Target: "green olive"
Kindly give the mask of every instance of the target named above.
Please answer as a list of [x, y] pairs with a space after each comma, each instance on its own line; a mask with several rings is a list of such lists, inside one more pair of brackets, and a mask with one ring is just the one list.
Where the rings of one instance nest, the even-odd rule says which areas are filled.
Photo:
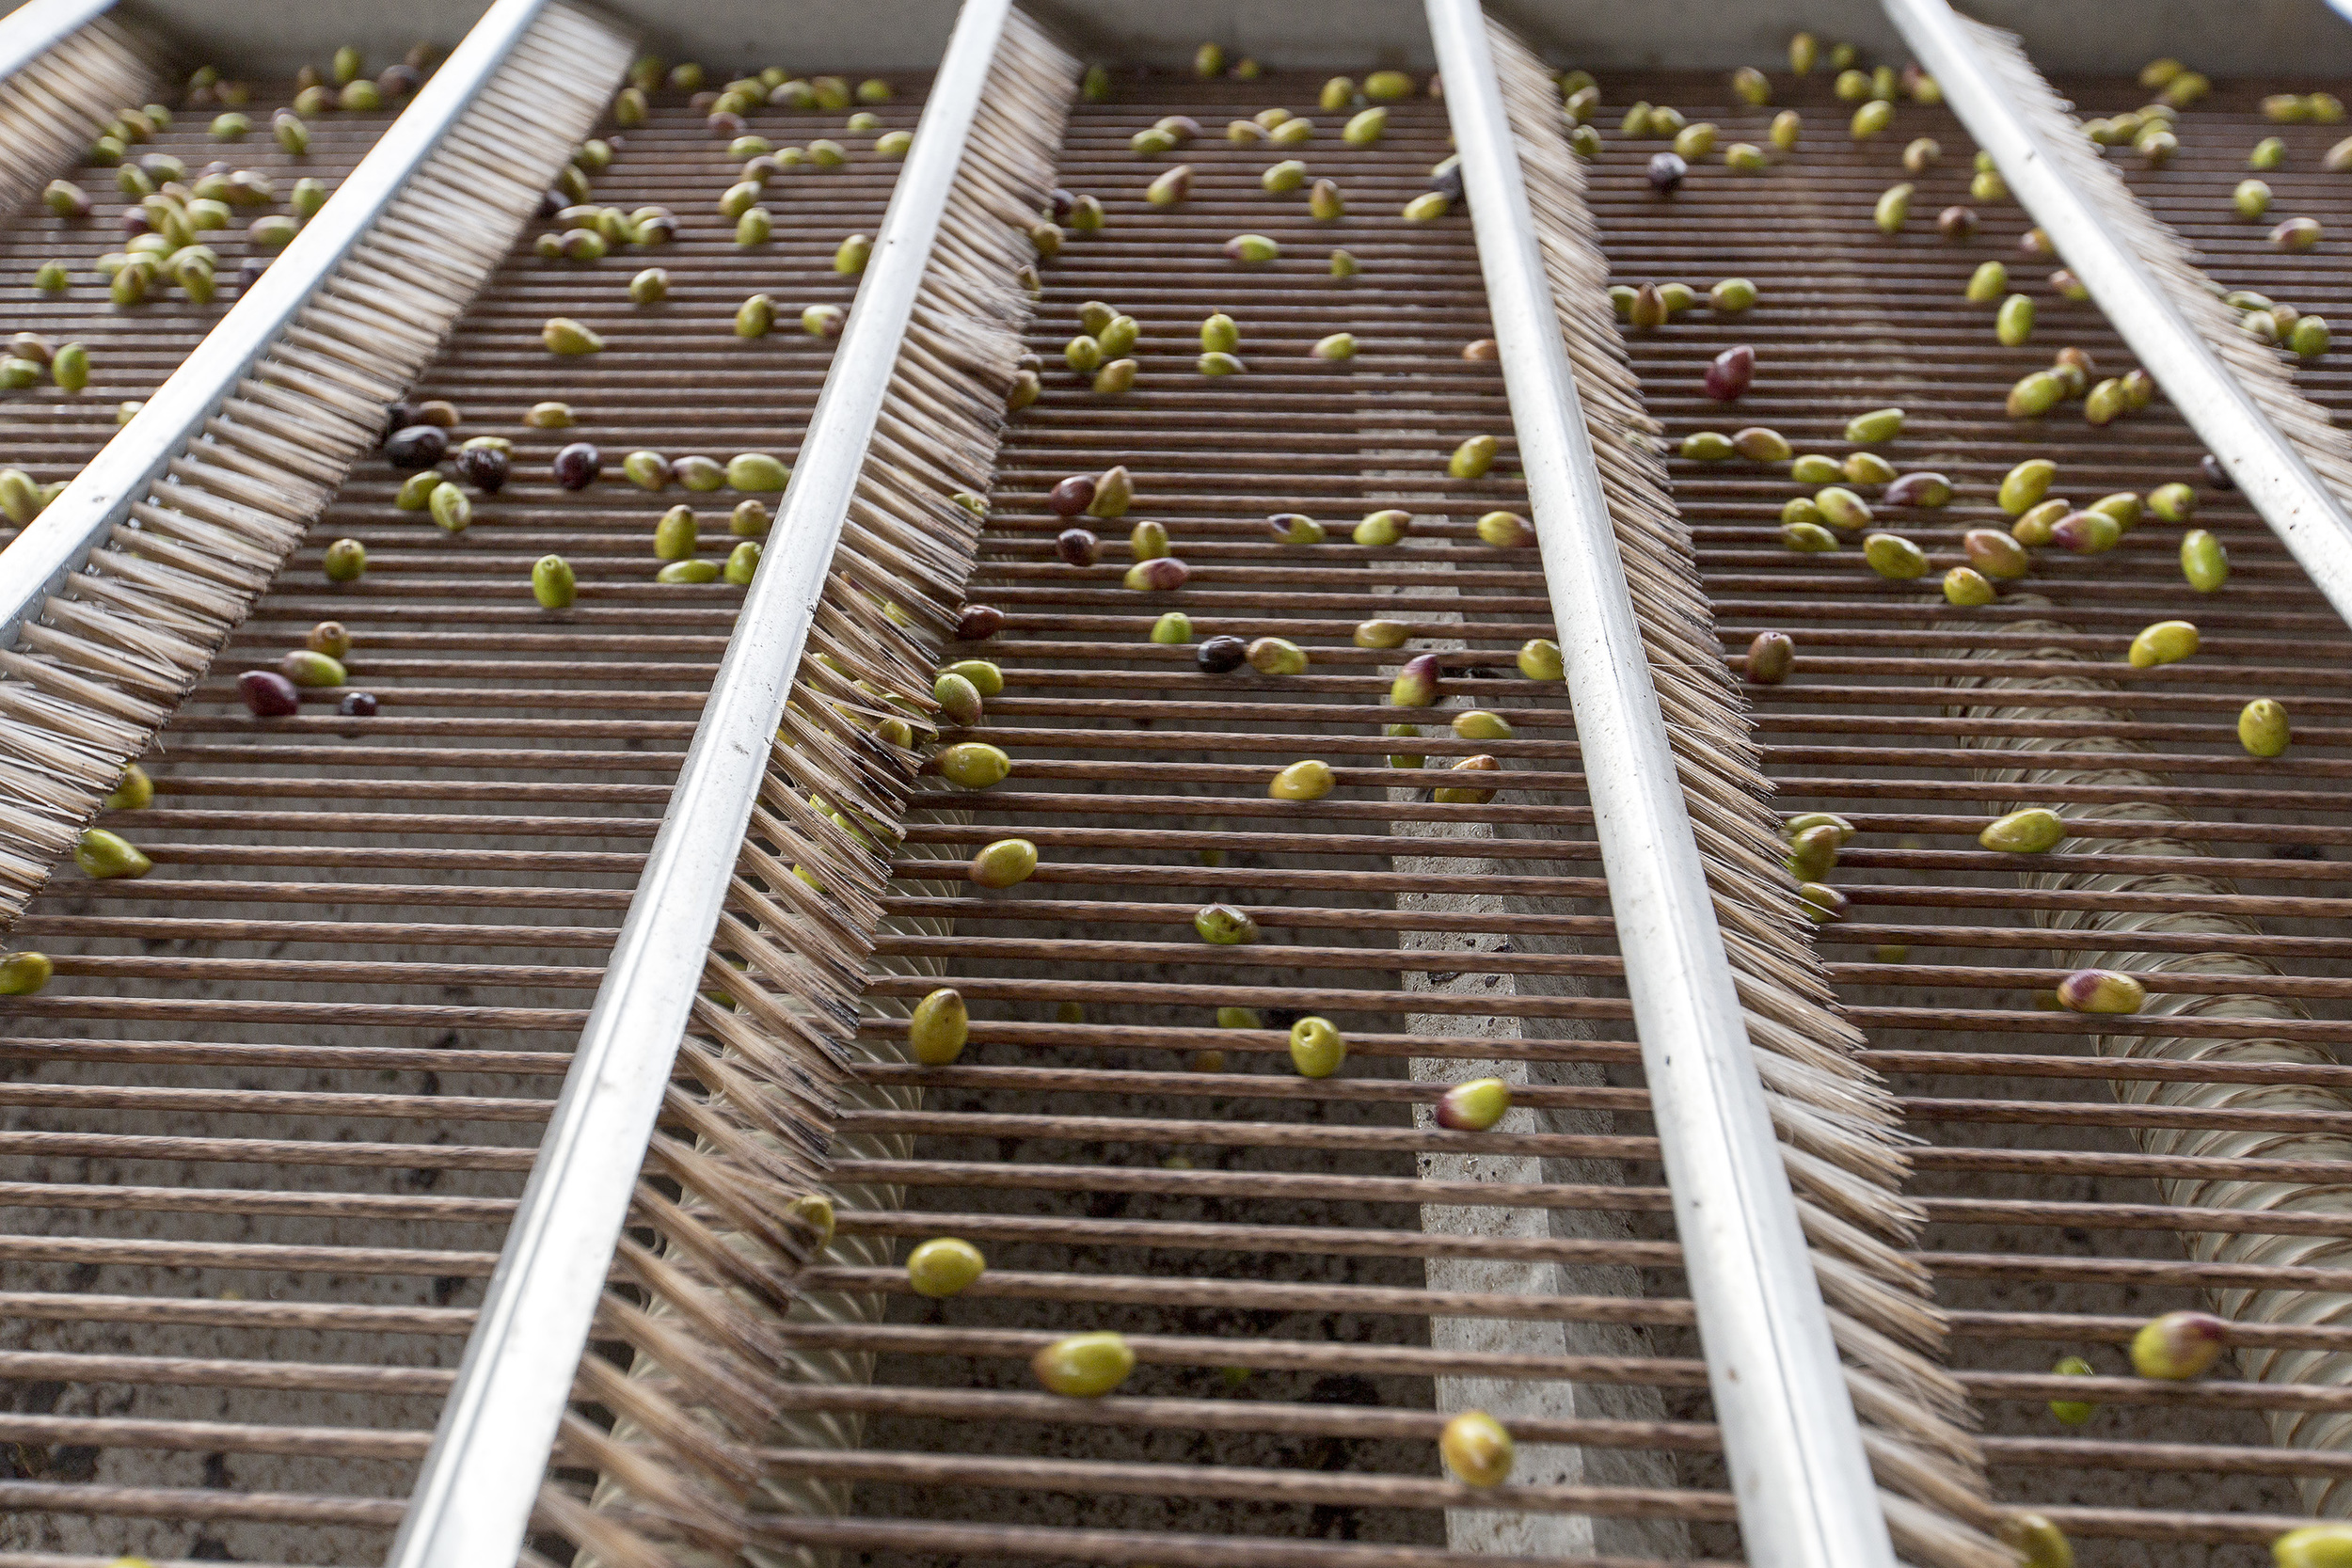
[[[2275, 1568], [2352, 1568], [2352, 1525], [2334, 1522], [2299, 1527], [2278, 1537], [2270, 1544]], [[2071, 1560], [2062, 1568], [2071, 1568]]]
[[937, 753], [935, 763], [940, 774], [961, 788], [974, 790], [989, 788], [1009, 775], [1010, 760], [1001, 749], [986, 743], [966, 741], [946, 747]]
[[2147, 496], [2147, 507], [2161, 520], [2173, 523], [2187, 523], [2193, 515], [2196, 503], [2195, 492], [2186, 483], [2171, 483], [2157, 487]]
[[1112, 1391], [1131, 1374], [1137, 1359], [1123, 1337], [1115, 1333], [1089, 1333], [1063, 1338], [1041, 1349], [1031, 1360], [1032, 1371], [1040, 1384], [1055, 1394], [1079, 1398], [1098, 1398]]
[[2135, 637], [2128, 651], [2129, 663], [2135, 668], [2148, 668], [2186, 658], [2198, 652], [2200, 641], [2198, 629], [2190, 621], [2169, 620], [2151, 624]]
[[1439, 1437], [1440, 1454], [1447, 1468], [1461, 1481], [1474, 1487], [1491, 1487], [1508, 1480], [1516, 1462], [1515, 1445], [1511, 1434], [1500, 1421], [1481, 1411], [1468, 1411], [1455, 1416], [1447, 1422]]
[[1197, 933], [1207, 942], [1219, 945], [1236, 945], [1255, 942], [1261, 934], [1258, 921], [1247, 911], [1226, 903], [1206, 905], [1196, 911], [1193, 923]]
[[976, 853], [968, 868], [969, 879], [977, 885], [994, 889], [1009, 887], [1026, 880], [1035, 873], [1039, 863], [1039, 848], [1033, 842], [1022, 837], [993, 841]]
[[2021, 515], [2042, 502], [2055, 481], [2057, 465], [2045, 458], [2031, 458], [2019, 463], [2009, 471], [1998, 487], [1997, 499], [2002, 510], [2012, 515]]
[[2021, 293], [2010, 293], [2001, 304], [1996, 314], [1996, 339], [2004, 346], [2020, 346], [2030, 339], [2035, 320], [2035, 305], [2031, 296]]
[[913, 1010], [910, 1019], [909, 1045], [916, 1062], [930, 1066], [951, 1065], [961, 1053], [969, 1038], [969, 1015], [962, 996], [952, 988], [941, 988], [927, 994]]
[[155, 791], [151, 777], [140, 767], [135, 763], [128, 766], [115, 789], [105, 797], [102, 804], [107, 810], [143, 810], [152, 801]]
[[[2028, 1513], [2009, 1514], [1998, 1523], [1995, 1532], [2001, 1542], [2015, 1555], [2020, 1568], [2074, 1568], [2074, 1557], [2069, 1541], [2058, 1527], [2042, 1514]], [[2283, 1563], [2280, 1568], [2296, 1568]]]
[[145, 877], [152, 868], [152, 862], [147, 855], [121, 836], [103, 829], [91, 828], [82, 831], [72, 854], [76, 863], [88, 877], [99, 879], [134, 879]]
[[54, 962], [48, 956], [39, 951], [24, 950], [0, 956], [0, 996], [26, 996], [38, 994], [54, 975]]
[[577, 580], [573, 568], [560, 555], [550, 554], [543, 557], [533, 564], [532, 575], [532, 593], [537, 603], [545, 610], [562, 610], [569, 608], [577, 598]]
[[2151, 1320], [2138, 1330], [2129, 1347], [2135, 1371], [2141, 1377], [2164, 1381], [2185, 1381], [2198, 1377], [2218, 1360], [2228, 1346], [2229, 1324], [2209, 1313], [2173, 1310]]
[[986, 1268], [984, 1256], [970, 1243], [955, 1238], [935, 1238], [920, 1243], [909, 1254], [906, 1265], [910, 1287], [918, 1294], [936, 1300], [959, 1296], [980, 1278]]
[[2067, 835], [2063, 819], [2047, 808], [2033, 807], [2012, 812], [1992, 822], [1978, 835], [1980, 847], [1995, 852], [2039, 854], [2051, 849]]
[[1469, 437], [1459, 444], [1448, 462], [1448, 472], [1452, 478], [1466, 480], [1484, 478], [1492, 468], [1499, 448], [1497, 437], [1483, 434]]
[[1319, 1079], [1334, 1075], [1344, 1063], [1347, 1052], [1344, 1037], [1328, 1020], [1310, 1015], [1295, 1022], [1290, 1030], [1289, 1051], [1295, 1069], [1301, 1076]]
[[1989, 579], [1972, 567], [1955, 566], [1947, 571], [1943, 580], [1943, 591], [1947, 601], [1958, 607], [1973, 608], [1993, 602], [1996, 595], [1996, 590]]
[[1305, 801], [1320, 799], [1329, 794], [1337, 782], [1328, 764], [1316, 759], [1308, 759], [1294, 763], [1280, 769], [1269, 784], [1268, 794], [1273, 799]]

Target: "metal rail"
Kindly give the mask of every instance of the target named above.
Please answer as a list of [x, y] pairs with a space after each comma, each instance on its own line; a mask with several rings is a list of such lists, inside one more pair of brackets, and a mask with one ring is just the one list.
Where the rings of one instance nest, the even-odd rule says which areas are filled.
[[543, 9], [547, 0], [497, 0], [322, 209], [131, 420], [0, 555], [0, 648], [14, 644], [19, 627], [87, 559], [89, 551], [139, 503], [363, 236], [490, 78]]
[[1478, 0], [1426, 0], [1553, 610], [1656, 1123], [1748, 1554], [1777, 1568], [1854, 1568], [1893, 1564], [1893, 1549], [1762, 1091], [1628, 588], [1542, 260]]
[[115, 0], [32, 0], [0, 19], [0, 82], [14, 75], [59, 41], [112, 8]]
[[771, 745], [1009, 8], [1009, 0], [964, 0], [770, 536], [770, 548], [749, 592], [612, 953], [389, 1560], [394, 1568], [510, 1568], [520, 1546], [661, 1102]]
[[2151, 271], [2119, 242], [2060, 172], [1986, 69], [1947, 0], [1883, 0], [1883, 8], [1923, 65], [1941, 84], [1947, 103], [1981, 148], [1991, 153], [2018, 201], [2047, 234], [2110, 323], [2341, 616], [2352, 623], [2352, 515], [2175, 307]]

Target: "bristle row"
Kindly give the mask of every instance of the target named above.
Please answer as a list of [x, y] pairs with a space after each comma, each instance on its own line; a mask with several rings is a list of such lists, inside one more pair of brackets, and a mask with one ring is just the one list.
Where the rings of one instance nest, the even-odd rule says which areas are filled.
[[[2194, 1118], [2194, 1124], [2137, 1128], [2135, 1140], [2150, 1156], [2226, 1164], [2246, 1159], [2337, 1164], [2352, 1158], [2352, 1133], [2243, 1128], [2227, 1122], [2229, 1113], [2250, 1110], [2352, 1128], [2352, 1096], [2319, 1084], [2117, 1079], [2116, 1088], [2130, 1103], [2166, 1108]], [[2245, 953], [2151, 951], [2129, 942], [2135, 932], [2260, 937], [2260, 922], [2233, 914], [2035, 908], [2034, 921], [2067, 944], [2049, 955], [2056, 968], [2271, 977], [2283, 972]], [[1994, 813], [2011, 810], [2040, 785], [2089, 786], [2117, 793], [2111, 803], [2067, 810], [2069, 821], [2173, 823], [2177, 810], [2124, 792], [2158, 792], [2174, 782], [2134, 762], [2148, 747], [2114, 736], [2025, 741], [1981, 733], [1964, 743], [1982, 751], [2033, 750], [2032, 765], [1979, 768], [1974, 777], [2006, 786]], [[1964, 710], [1970, 721], [2069, 720], [2092, 727], [2122, 722], [2122, 689], [2081, 647], [2083, 629], [2051, 619], [2003, 623], [2005, 634], [2047, 636], [2048, 645], [1981, 648], [1970, 657], [1993, 664], [2026, 660], [2079, 665], [2080, 674], [1967, 677], [1953, 684], [1986, 692], [2034, 693], [2030, 709], [1990, 703]], [[2166, 870], [2138, 874], [2114, 868], [2122, 857], [2164, 857], [2170, 862], [2212, 855], [2211, 847], [2152, 829], [2142, 837], [2068, 838], [2051, 853], [2097, 858], [2099, 872], [2027, 874], [2020, 881], [2037, 892], [2097, 891], [2108, 901], [2138, 893], [2234, 896], [2242, 892], [2232, 879]], [[2313, 1069], [2338, 1065], [2326, 1047], [2288, 1038], [2165, 1035], [2145, 1031], [2091, 1037], [2101, 1055], [2190, 1064], [2204, 1062]], [[2165, 1203], [2247, 1214], [2332, 1212], [2339, 1204], [2336, 1185], [2230, 1178], [2173, 1178], [2160, 1183]], [[2185, 1234], [2185, 1251], [2200, 1264], [2254, 1271], [2311, 1266], [2331, 1244], [2295, 1233], [2215, 1227]], [[2214, 1311], [2233, 1322], [2269, 1326], [2341, 1322], [2352, 1308], [2352, 1294], [2292, 1288], [2208, 1290]], [[2296, 1022], [2311, 1017], [2297, 998], [2251, 990], [2242, 992], [2156, 992], [2135, 1016]], [[2248, 1349], [2235, 1352], [2246, 1376], [2259, 1382], [2342, 1387], [2352, 1384], [2352, 1355], [2322, 1350]], [[2298, 1404], [2269, 1417], [2277, 1445], [2336, 1454], [2352, 1448], [2352, 1417]], [[2352, 1486], [2340, 1477], [2313, 1474], [2296, 1481], [2306, 1507], [2320, 1518], [2352, 1518]], [[2008, 604], [2047, 603], [2035, 594], [2011, 594]], [[2074, 698], [2070, 705], [2047, 705], [2053, 691]]]
[[[963, 598], [1030, 301], [1013, 280], [1030, 256], [1025, 232], [1047, 191], [1079, 67], [1018, 11], [1008, 20], [807, 642], [711, 955], [707, 991], [679, 1053], [698, 1087], [674, 1090], [631, 1221], [659, 1234], [658, 1246], [623, 1243], [627, 1281], [653, 1299], [641, 1310], [612, 1295], [596, 1338], [628, 1347], [626, 1403], [582, 1385], [578, 1397], [612, 1413], [609, 1431], [575, 1418], [557, 1460], [598, 1473], [586, 1498], [551, 1480], [541, 1519], [580, 1546], [583, 1565], [812, 1561], [799, 1548], [758, 1540], [756, 1518], [843, 1512], [843, 1487], [764, 1472], [753, 1449], [855, 1446], [856, 1417], [794, 1410], [779, 1391], [796, 1383], [866, 1381], [870, 1355], [791, 1347], [776, 1330], [783, 1322], [873, 1322], [880, 1298], [797, 1292], [792, 1279], [809, 1249], [757, 1219], [815, 1188], [860, 1209], [898, 1207], [898, 1190], [849, 1185], [860, 1156], [906, 1158], [902, 1137], [829, 1139], [825, 1129], [844, 1105], [913, 1104], [916, 1091], [866, 1089], [847, 1069], [889, 1049], [860, 1037], [861, 1019], [905, 1014], [905, 1005], [864, 996], [868, 966], [909, 974], [933, 972], [938, 960], [872, 957], [878, 930], [946, 934], [943, 921], [882, 918], [893, 860], [937, 853], [901, 835], [944, 797], [917, 784], [920, 752], [876, 733], [889, 720], [910, 726], [918, 747], [933, 730], [932, 673]], [[888, 1238], [841, 1236], [824, 1253], [833, 1265], [873, 1268], [892, 1261]]]
[[2290, 368], [2278, 352], [2242, 331], [2220, 289], [2200, 269], [2190, 245], [2144, 209], [2072, 114], [2070, 105], [2037, 71], [2014, 34], [1960, 18], [1979, 57], [2056, 169], [2092, 210], [2101, 227], [2147, 267], [2169, 301], [2338, 499], [2352, 507], [2352, 435], [2333, 424], [2325, 410], [2295, 389]]
[[[1963, 20], [1980, 58], [2058, 169], [2123, 247], [2148, 266], [2171, 303], [2330, 491], [2352, 502], [2352, 437], [2296, 389], [2279, 353], [2244, 333], [2185, 243], [2141, 206], [2010, 34]], [[2057, 932], [2080, 933], [2052, 958], [2058, 967], [2256, 975], [2277, 974], [2268, 964], [2235, 953], [2165, 954], [2105, 948], [2096, 935], [2149, 931], [2256, 935], [2259, 924], [2231, 916], [2039, 911], [2036, 920]], [[2344, 1121], [2352, 1098], [2323, 1085], [2117, 1081], [2131, 1101], [2201, 1114], [2247, 1108]], [[2169, 1157], [2341, 1161], [2352, 1155], [2352, 1139], [2337, 1134], [2139, 1129], [2140, 1147]], [[2286, 1067], [2333, 1067], [2334, 1055], [2294, 1039], [2169, 1037], [2147, 1034], [2096, 1037], [2093, 1048], [2106, 1054], [2183, 1062], [2275, 1063]], [[2074, 764], [1982, 770], [1979, 776], [2010, 784], [2069, 784], [2154, 789], [2167, 778], [2132, 765], [2135, 741], [2034, 741], [2034, 752], [2074, 755]], [[2336, 1200], [2327, 1185], [2233, 1180], [2164, 1181], [2166, 1202], [2243, 1212], [2327, 1211]], [[2236, 1322], [2297, 1324], [2339, 1321], [2352, 1309], [2352, 1294], [2276, 1288], [2208, 1291], [2215, 1311]], [[2256, 1267], [2310, 1263], [2310, 1238], [2254, 1230], [2204, 1230], [2183, 1238], [2198, 1262]], [[2291, 1022], [2309, 1016], [2294, 998], [2249, 992], [2152, 995], [2139, 1015]], [[2113, 685], [2087, 668], [2081, 675], [1985, 678], [1964, 683], [1986, 689], [2081, 692], [2079, 707], [2035, 707], [2036, 720], [2077, 718], [2091, 725], [2118, 721]], [[2322, 1351], [2236, 1352], [2249, 1379], [2301, 1386], [2352, 1386], [2352, 1356]], [[2094, 886], [2112, 895], [2155, 887], [2166, 893], [2236, 894], [2228, 878], [2106, 873], [2093, 878], [2043, 875], [2026, 879], [2037, 890]], [[2352, 1417], [2296, 1410], [2270, 1417], [2279, 1446], [2338, 1453], [2352, 1449]], [[2152, 832], [2146, 837], [2067, 841], [2059, 849], [2113, 856], [2206, 856], [2209, 847]], [[2080, 629], [2053, 621], [2026, 621], [2002, 629], [2052, 633], [2053, 646], [1982, 652], [1980, 657], [2088, 662], [2074, 645]], [[2322, 1518], [2352, 1518], [2352, 1487], [2340, 1479], [2298, 1480], [2304, 1505]], [[2172, 820], [2178, 813], [2156, 801], [2124, 800], [2067, 814], [2071, 819]], [[2010, 709], [1984, 706], [1970, 714], [2015, 718]], [[1986, 749], [2018, 749], [2018, 742], [1974, 741]]]
[[381, 440], [386, 406], [405, 394], [461, 313], [532, 218], [546, 187], [596, 121], [629, 56], [630, 40], [559, 0], [546, 8], [407, 183], [149, 495], [24, 626], [15, 654], [0, 665], [0, 780], [45, 777], [46, 786], [0, 791], [0, 929], [11, 924], [298, 546], [356, 460]]
[[14, 212], [40, 193], [50, 180], [76, 166], [101, 132], [122, 109], [142, 106], [158, 97], [163, 82], [162, 51], [153, 40], [112, 17], [100, 16], [63, 38], [0, 84], [0, 203]]
[[1853, 1058], [1864, 1040], [1834, 1012], [1834, 994], [1806, 935], [1744, 704], [1725, 667], [1689, 536], [1669, 492], [1655, 423], [1645, 410], [1607, 296], [1608, 269], [1583, 194], [1583, 170], [1566, 146], [1556, 87], [1539, 59], [1498, 24], [1489, 34], [1559, 318], [1693, 828], [1698, 837], [1756, 1061], [1851, 1389], [1899, 1550], [1921, 1563], [1990, 1568], [2011, 1560], [1983, 1530], [1989, 1517], [1982, 1457], [1966, 1430], [1967, 1402], [1941, 1362], [1945, 1330], [1922, 1271], [1904, 1255], [1922, 1216], [1899, 1193], [1909, 1169], [1887, 1090]]

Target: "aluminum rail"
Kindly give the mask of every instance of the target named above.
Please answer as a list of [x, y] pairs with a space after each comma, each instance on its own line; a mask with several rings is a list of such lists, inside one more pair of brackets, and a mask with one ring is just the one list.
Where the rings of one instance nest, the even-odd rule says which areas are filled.
[[1010, 0], [965, 0], [930, 91], [755, 574], [580, 1040], [391, 1555], [391, 1568], [513, 1568], [587, 1339], [696, 991], [779, 722], [1008, 15]]
[[2342, 617], [2352, 623], [2352, 516], [2173, 304], [2150, 270], [2115, 238], [2059, 170], [1995, 82], [1947, 0], [1882, 0], [1884, 9], [1979, 147], [1991, 153], [2014, 197], [2042, 229], [2150, 374]]
[[396, 196], [501, 65], [544, 8], [547, 0], [497, 0], [330, 198], [130, 421], [0, 555], [0, 648], [13, 644], [22, 623], [87, 560], [89, 551], [142, 500]]
[[116, 0], [31, 0], [0, 19], [0, 82], [11, 77], [56, 43], [112, 8]]
[[1892, 1568], [1892, 1544], [1760, 1085], [1569, 365], [1478, 0], [1426, 0], [1560, 644], [1671, 1199], [1749, 1560], [1780, 1568]]

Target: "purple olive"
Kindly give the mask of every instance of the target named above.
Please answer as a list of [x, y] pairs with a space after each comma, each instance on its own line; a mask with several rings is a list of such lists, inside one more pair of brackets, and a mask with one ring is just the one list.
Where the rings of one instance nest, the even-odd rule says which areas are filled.
[[1661, 194], [1671, 194], [1679, 188], [1687, 172], [1687, 164], [1683, 158], [1670, 150], [1654, 154], [1647, 166], [1647, 178], [1653, 188]]
[[987, 605], [967, 605], [961, 612], [956, 633], [958, 641], [985, 641], [995, 636], [1005, 623], [1002, 610]]
[[1060, 532], [1056, 539], [1056, 551], [1062, 561], [1074, 566], [1091, 566], [1099, 558], [1100, 541], [1092, 531], [1082, 528], [1071, 528]]
[[1131, 566], [1125, 576], [1125, 586], [1138, 591], [1169, 592], [1183, 587], [1189, 578], [1189, 568], [1183, 561], [1170, 555], [1142, 561]]
[[1736, 400], [1748, 390], [1753, 380], [1755, 366], [1755, 351], [1747, 345], [1738, 345], [1718, 355], [1705, 372], [1702, 388], [1709, 399], [1726, 402]]
[[571, 203], [567, 196], [559, 191], [550, 189], [542, 192], [535, 216], [541, 220], [549, 219]]
[[346, 716], [370, 717], [375, 716], [378, 710], [378, 699], [371, 693], [364, 691], [349, 691], [339, 702], [338, 712]]
[[1247, 657], [1248, 643], [1239, 637], [1220, 635], [1206, 640], [1196, 647], [1196, 663], [1203, 673], [1216, 674], [1229, 673], [1241, 667]]
[[2202, 478], [2212, 488], [2221, 491], [2230, 491], [2235, 488], [2234, 481], [2224, 467], [2215, 455], [2208, 453], [2201, 458], [2200, 467]]
[[1075, 207], [1075, 197], [1066, 189], [1057, 187], [1050, 192], [1049, 198], [1055, 221], [1063, 223], [1071, 216]]
[[1951, 499], [1952, 487], [1947, 476], [1931, 471], [1919, 471], [1902, 475], [1887, 485], [1882, 496], [1882, 503], [1888, 506], [1904, 507], [1916, 506], [1934, 507], [1946, 504]]
[[585, 488], [596, 481], [601, 470], [600, 451], [593, 443], [582, 441], [569, 444], [560, 450], [552, 461], [552, 471], [555, 482], [563, 488], [576, 491]]
[[295, 714], [299, 707], [299, 692], [291, 681], [278, 672], [255, 670], [243, 673], [237, 679], [239, 694], [250, 711], [258, 717], [279, 717]]
[[384, 452], [388, 462], [396, 469], [411, 470], [430, 468], [439, 462], [445, 454], [449, 444], [446, 431], [437, 424], [410, 424], [397, 430], [385, 442]]
[[1048, 499], [1049, 508], [1058, 516], [1073, 516], [1085, 512], [1094, 501], [1097, 490], [1096, 481], [1091, 475], [1072, 475], [1058, 482], [1050, 492]]
[[458, 455], [456, 465], [461, 477], [486, 494], [496, 495], [507, 481], [510, 470], [510, 459], [504, 451], [491, 446], [462, 449]]
[[731, 140], [745, 134], [746, 123], [741, 116], [730, 111], [723, 111], [707, 116], [707, 126], [712, 135], [722, 140]]

